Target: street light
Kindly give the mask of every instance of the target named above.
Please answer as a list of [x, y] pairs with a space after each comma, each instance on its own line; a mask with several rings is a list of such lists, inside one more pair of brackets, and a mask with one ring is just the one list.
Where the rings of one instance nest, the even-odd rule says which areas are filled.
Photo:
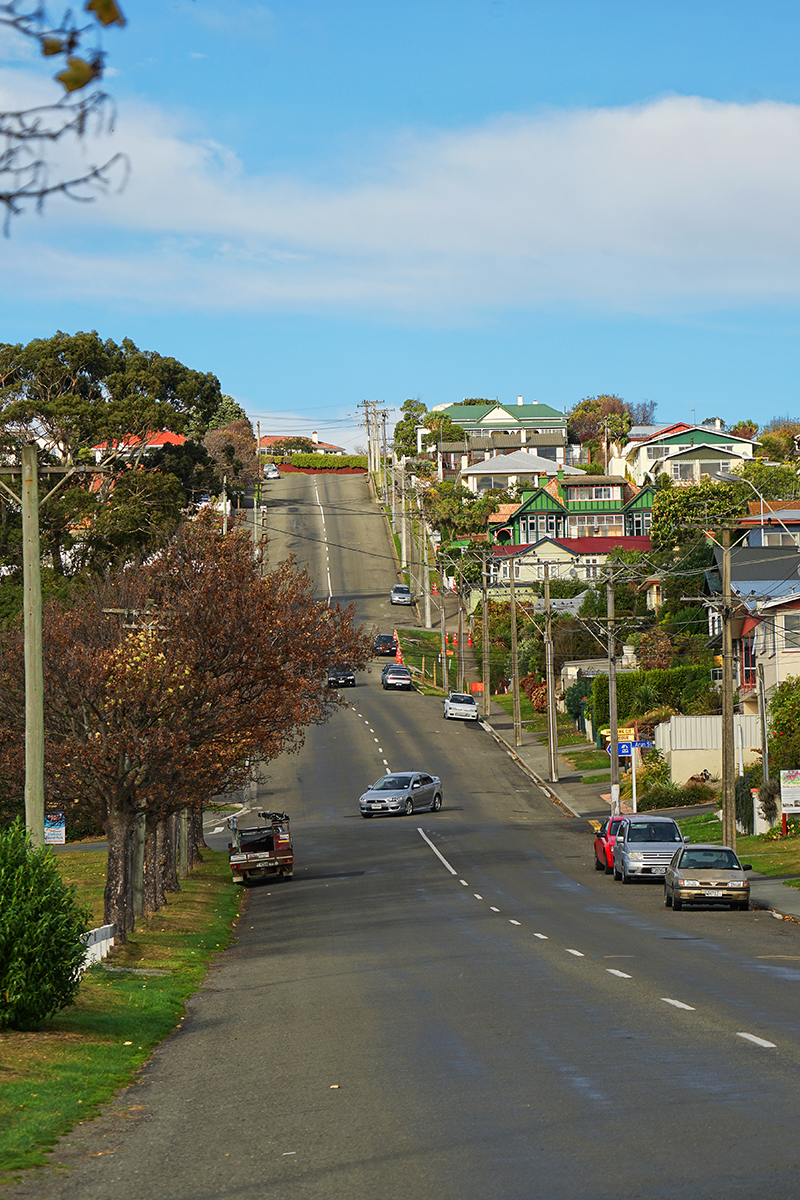
[[[759, 499], [761, 508], [760, 517], [760, 523], [762, 535], [762, 544], [763, 546], [764, 512], [765, 499], [763, 495], [750, 480], [741, 475], [736, 474], [732, 472], [720, 470], [716, 472], [713, 477], [720, 481], [730, 483], [743, 483], [747, 484]], [[770, 510], [771, 514], [775, 516], [777, 521], [795, 544], [795, 536], [791, 533], [775, 510]]]

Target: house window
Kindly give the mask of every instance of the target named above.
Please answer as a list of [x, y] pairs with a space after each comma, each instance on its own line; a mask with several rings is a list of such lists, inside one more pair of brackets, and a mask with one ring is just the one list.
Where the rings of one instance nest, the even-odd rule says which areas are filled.
[[784, 648], [787, 650], [800, 650], [800, 613], [784, 614]]
[[762, 544], [769, 546], [786, 546], [797, 545], [798, 541], [797, 536], [789, 533], [778, 532], [780, 533], [767, 533], [763, 535]]
[[646, 447], [647, 457], [650, 461], [664, 458], [669, 448], [663, 445], [659, 445], [657, 446], [650, 446]]
[[687, 463], [672, 463], [670, 466], [671, 477], [677, 481], [692, 481], [695, 477], [695, 465], [692, 461]]
[[701, 461], [699, 464], [700, 476], [713, 476], [719, 471], [728, 471], [730, 468], [730, 461]]
[[586, 579], [595, 579], [599, 577], [600, 571], [597, 558], [584, 558], [585, 576]]
[[577, 487], [569, 489], [570, 494], [569, 498], [571, 502], [592, 501], [621, 499], [621, 489], [608, 486], [596, 486], [594, 487]]
[[571, 538], [578, 537], [612, 537], [624, 535], [624, 516], [599, 512], [594, 514], [590, 513], [568, 518], [568, 527], [567, 536]]

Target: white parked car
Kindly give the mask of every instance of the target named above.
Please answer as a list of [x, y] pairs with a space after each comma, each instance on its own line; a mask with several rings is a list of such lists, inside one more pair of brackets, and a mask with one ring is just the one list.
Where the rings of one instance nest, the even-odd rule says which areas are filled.
[[268, 463], [263, 468], [263, 475], [265, 479], [280, 479], [280, 471], [275, 463]]
[[471, 695], [453, 692], [446, 697], [443, 703], [443, 714], [445, 719], [451, 718], [477, 721], [479, 717], [477, 704]]

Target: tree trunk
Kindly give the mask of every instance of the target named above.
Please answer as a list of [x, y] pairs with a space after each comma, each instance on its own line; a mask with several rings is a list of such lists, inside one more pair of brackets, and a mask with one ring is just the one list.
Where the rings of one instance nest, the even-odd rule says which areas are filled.
[[193, 869], [197, 863], [202, 861], [201, 849], [207, 849], [203, 833], [203, 811], [202, 804], [195, 804], [190, 807], [189, 842], [189, 869]]
[[166, 903], [166, 893], [180, 891], [180, 886], [177, 873], [177, 856], [176, 851], [178, 831], [178, 814], [173, 814], [164, 821], [164, 835], [160, 859], [161, 867], [161, 885], [164, 896], [163, 903]]
[[131, 900], [130, 866], [132, 822], [132, 815], [119, 809], [111, 809], [105, 824], [105, 830], [108, 842], [108, 861], [106, 882], [104, 894], [104, 922], [117, 925], [117, 937], [122, 942], [127, 941], [127, 934], [133, 931], [134, 921]]
[[160, 907], [158, 837], [161, 820], [148, 813], [146, 818], [145, 841], [144, 896], [144, 913], [148, 916], [152, 915]]

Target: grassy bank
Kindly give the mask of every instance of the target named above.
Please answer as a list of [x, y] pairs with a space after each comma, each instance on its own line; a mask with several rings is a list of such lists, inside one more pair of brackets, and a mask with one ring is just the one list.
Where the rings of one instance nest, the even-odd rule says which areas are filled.
[[[415, 673], [415, 679], [420, 678], [425, 687], [443, 691], [448, 690], [440, 660], [441, 648], [441, 634], [439, 630], [415, 630], [401, 629], [398, 633], [404, 663]], [[457, 678], [457, 656], [448, 657], [448, 670], [449, 690], [455, 690]]]
[[[226, 853], [204, 851], [204, 859], [165, 908], [148, 920], [139, 919], [129, 942], [84, 975], [76, 1003], [33, 1033], [0, 1032], [0, 1181], [17, 1171], [43, 1164], [47, 1149], [63, 1134], [92, 1116], [121, 1087], [131, 1082], [137, 1069], [182, 1018], [185, 1002], [198, 987], [210, 958], [229, 943], [241, 893], [231, 883]], [[57, 856], [64, 879], [76, 885], [80, 899], [90, 906], [94, 921], [101, 923], [106, 854], [102, 852], [65, 851]]]
[[[521, 693], [520, 700], [522, 722], [526, 729], [537, 734], [541, 742], [546, 745], [549, 741], [547, 714], [536, 712], [526, 696]], [[581, 745], [586, 745], [586, 737], [577, 731], [573, 722], [568, 715], [558, 713], [557, 718], [557, 726], [559, 747]], [[491, 698], [510, 716], [513, 716], [513, 696], [509, 694], [495, 695]]]
[[[755, 870], [766, 876], [800, 875], [800, 837], [780, 838], [768, 841], [767, 835], [751, 836], [738, 835], [736, 849], [740, 860], [751, 863]], [[710, 813], [677, 821], [684, 833], [694, 842], [722, 843], [722, 823]]]

